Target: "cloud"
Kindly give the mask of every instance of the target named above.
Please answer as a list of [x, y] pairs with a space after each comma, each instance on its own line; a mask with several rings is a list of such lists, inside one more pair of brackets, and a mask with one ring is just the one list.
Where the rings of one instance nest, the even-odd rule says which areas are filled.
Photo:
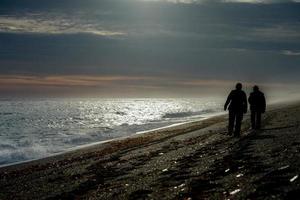
[[155, 79], [152, 77], [147, 77], [125, 76], [96, 76], [76, 75], [54, 76], [46, 76], [42, 77], [38, 76], [22, 75], [0, 75], [0, 84], [2, 87], [15, 86], [35, 86], [66, 87], [76, 86], [85, 87], [98, 86], [116, 83], [124, 82], [150, 80]]
[[74, 34], [83, 33], [92, 34], [102, 36], [121, 36], [127, 34], [124, 32], [116, 30], [112, 30], [101, 27], [101, 25], [94, 23], [90, 23], [86, 21], [77, 19], [70, 19], [70, 17], [59, 16], [53, 17], [55, 16], [49, 16], [46, 14], [40, 14], [36, 15], [32, 13], [30, 14], [26, 14], [22, 16], [0, 16], [0, 32], [15, 33], [28, 33], [51, 34]]
[[300, 51], [293, 51], [289, 50], [286, 50], [282, 51], [283, 56], [284, 55], [291, 56], [300, 56]]
[[300, 0], [142, 0], [145, 1], [163, 2], [178, 3], [190, 4], [199, 3], [249, 3], [254, 4], [261, 3], [265, 4], [282, 3], [293, 3], [300, 2]]
[[[37, 96], [41, 97], [50, 96], [101, 97], [179, 97], [181, 98], [186, 95], [189, 96], [198, 97], [210, 95], [216, 95], [225, 97], [226, 93], [235, 86], [237, 80], [228, 80], [220, 79], [216, 80], [212, 79], [199, 79], [168, 77], [133, 76], [106, 76], [69, 75], [42, 76], [21, 75], [0, 75], [0, 97], [9, 96]], [[294, 88], [295, 91], [299, 91], [299, 86], [298, 84], [271, 82], [267, 83], [261, 82], [246, 82], [245, 80], [241, 80], [246, 90], [250, 90], [254, 84], [258, 84], [264, 89], [273, 89], [278, 95], [278, 90], [285, 91]]]
[[[285, 4], [272, 4], [268, 0], [269, 4], [250, 4], [258, 1], [246, 1], [249, 3], [233, 3], [197, 4], [198, 1], [172, 1], [175, 3], [148, 2], [128, 0], [118, 1], [114, 0], [106, 1], [95, 0], [95, 4], [82, 3], [83, 7], [66, 5], [62, 4], [56, 9], [41, 8], [32, 0], [31, 9], [26, 7], [24, 3], [16, 9], [8, 9], [0, 13], [0, 74], [33, 74], [37, 76], [29, 80], [13, 79], [20, 87], [22, 83], [37, 85], [46, 85], [56, 87], [84, 85], [95, 87], [105, 84], [112, 85], [116, 83], [120, 86], [129, 84], [152, 88], [162, 87], [169, 88], [168, 82], [173, 85], [182, 84], [169, 79], [165, 81], [137, 80], [119, 80], [109, 81], [84, 79], [82, 74], [88, 74], [94, 77], [113, 76], [131, 77], [166, 76], [192, 80], [184, 84], [185, 87], [214, 85], [214, 83], [192, 81], [193, 79], [233, 80], [238, 79], [246, 81], [298, 81], [299, 67], [300, 34], [300, 4], [289, 3]], [[42, 1], [51, 4], [55, 1]], [[185, 6], [181, 3], [191, 3]], [[77, 77], [66, 76], [71, 74]]]
[[271, 24], [267, 25], [264, 27], [257, 28], [253, 28], [250, 34], [257, 38], [258, 37], [263, 38], [261, 39], [269, 40], [271, 39], [276, 40], [280, 39], [281, 40], [293, 39], [298, 40], [300, 39], [300, 23], [296, 22], [292, 24], [284, 24], [284, 23], [276, 25], [275, 24]]
[[299, 0], [222, 0], [222, 2], [227, 2], [242, 3], [262, 3], [266, 4], [279, 3], [284, 3], [295, 2], [299, 2]]

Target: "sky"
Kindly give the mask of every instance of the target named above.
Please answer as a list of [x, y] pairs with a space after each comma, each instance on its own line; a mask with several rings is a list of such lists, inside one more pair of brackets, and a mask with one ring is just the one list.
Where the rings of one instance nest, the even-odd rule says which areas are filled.
[[1, 0], [0, 5], [0, 96], [46, 96], [143, 97], [190, 97], [226, 93], [238, 81], [242, 82], [248, 90], [254, 83], [269, 91], [285, 91], [292, 94], [299, 92], [300, 58], [300, 1], [292, 0], [21, 0]]

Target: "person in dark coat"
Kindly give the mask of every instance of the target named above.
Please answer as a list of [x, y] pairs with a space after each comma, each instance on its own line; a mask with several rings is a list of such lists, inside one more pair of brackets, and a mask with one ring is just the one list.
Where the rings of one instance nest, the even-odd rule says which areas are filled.
[[248, 101], [250, 105], [251, 117], [251, 121], [252, 129], [260, 129], [261, 127], [261, 114], [264, 113], [265, 113], [266, 107], [266, 102], [264, 94], [260, 91], [258, 86], [254, 86], [253, 88], [253, 92], [250, 95]]
[[243, 114], [247, 112], [247, 97], [245, 93], [242, 89], [242, 85], [241, 83], [237, 83], [236, 85], [236, 89], [231, 91], [228, 97], [224, 106], [224, 110], [227, 110], [227, 106], [229, 111], [229, 115], [228, 134], [232, 135], [233, 131], [233, 127], [235, 129], [234, 132], [234, 136], [238, 136], [240, 135], [241, 127], [241, 123], [243, 118]]

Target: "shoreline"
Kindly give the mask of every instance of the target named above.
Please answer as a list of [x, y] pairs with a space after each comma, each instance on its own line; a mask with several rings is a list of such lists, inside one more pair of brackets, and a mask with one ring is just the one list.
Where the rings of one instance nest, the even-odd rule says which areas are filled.
[[215, 119], [213, 118], [217, 118], [221, 117], [222, 118], [227, 116], [226, 114], [222, 113], [216, 113], [212, 114], [206, 114], [209, 115], [198, 120], [189, 121], [178, 123], [172, 124], [170, 125], [144, 131], [134, 133], [130, 135], [101, 141], [95, 142], [74, 147], [71, 148], [65, 151], [53, 154], [50, 155], [45, 157], [12, 163], [1, 165], [0, 166], [0, 174], [2, 170], [6, 170], [9, 168], [15, 168], [33, 164], [37, 163], [46, 162], [52, 162], [52, 160], [60, 159], [66, 156], [71, 155], [79, 151], [88, 151], [91, 149], [96, 148], [107, 147], [104, 145], [110, 145], [110, 144], [114, 145], [115, 142], [120, 143], [124, 142], [126, 140], [134, 139], [138, 137], [149, 136], [151, 136], [151, 134], [162, 134], [166, 132], [169, 132], [181, 130], [202, 122], [206, 120], [210, 121]]
[[156, 133], [162, 131], [162, 132], [167, 131], [172, 131], [172, 129], [179, 129], [184, 126], [189, 126], [189, 124], [200, 122], [204, 120], [207, 120], [211, 118], [216, 117], [224, 116], [227, 115], [222, 112], [218, 112], [216, 113], [212, 113], [203, 115], [203, 117], [197, 120], [188, 121], [176, 123], [169, 125], [161, 127], [138, 132], [131, 134], [127, 136], [119, 137], [101, 141], [85, 144], [77, 146], [67, 149], [64, 151], [56, 153], [40, 158], [33, 159], [22, 161], [0, 165], [0, 172], [2, 168], [5, 168], [16, 165], [20, 165], [28, 163], [41, 161], [57, 157], [58, 156], [63, 156], [64, 154], [68, 154], [77, 151], [83, 150], [83, 151], [87, 148], [89, 148], [103, 144], [105, 144], [116, 141], [120, 141], [124, 140], [129, 139], [132, 137], [135, 137], [139, 135], [146, 134], [151, 134], [155, 132]]
[[263, 199], [270, 196], [279, 199], [290, 197], [294, 194], [299, 194], [300, 188], [299, 174], [300, 160], [300, 102], [270, 105], [266, 114], [263, 115], [263, 126], [261, 131], [250, 131], [249, 114], [245, 116], [242, 129], [242, 136], [238, 138], [229, 137], [226, 133], [227, 118], [226, 114], [161, 130], [155, 130], [149, 133], [134, 135], [124, 139], [86, 147], [52, 157], [26, 163], [0, 168], [0, 199], [182, 199], [186, 198], [199, 199]]

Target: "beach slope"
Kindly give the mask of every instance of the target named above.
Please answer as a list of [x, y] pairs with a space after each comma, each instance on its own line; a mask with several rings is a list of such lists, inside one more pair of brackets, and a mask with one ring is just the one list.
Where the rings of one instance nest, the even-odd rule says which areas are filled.
[[0, 168], [0, 199], [139, 199], [292, 199], [297, 199], [300, 195], [300, 153], [300, 102], [287, 105], [275, 106], [264, 115], [262, 130], [256, 131], [249, 130], [249, 116], [245, 117], [243, 123], [243, 132], [241, 138], [233, 138], [226, 135], [227, 116], [219, 116], [204, 120], [155, 131], [105, 143], [91, 146], [48, 158], [31, 162]]

